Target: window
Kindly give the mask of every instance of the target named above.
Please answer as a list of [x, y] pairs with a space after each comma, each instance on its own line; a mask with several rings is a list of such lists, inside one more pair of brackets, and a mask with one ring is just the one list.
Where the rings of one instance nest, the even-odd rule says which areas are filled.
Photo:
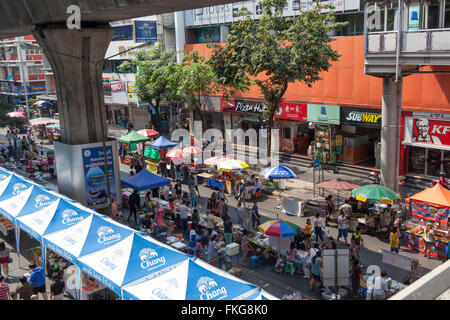
[[445, 11], [444, 24], [444, 28], [450, 28], [450, 0], [445, 0]]
[[427, 7], [425, 11], [424, 27], [427, 29], [432, 29], [439, 28], [439, 13], [440, 5], [439, 1], [431, 1], [431, 2], [427, 4]]

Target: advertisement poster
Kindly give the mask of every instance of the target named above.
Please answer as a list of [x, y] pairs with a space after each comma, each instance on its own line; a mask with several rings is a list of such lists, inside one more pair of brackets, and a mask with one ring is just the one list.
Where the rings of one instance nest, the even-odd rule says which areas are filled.
[[114, 33], [111, 41], [116, 41], [133, 40], [133, 26], [131, 25], [126, 25], [124, 26], [114, 27]]
[[329, 105], [307, 104], [307, 121], [313, 122], [317, 122], [334, 124], [339, 125], [340, 123], [340, 110], [339, 106]]
[[445, 145], [450, 146], [450, 121], [446, 121], [438, 119], [417, 118], [413, 118], [413, 124], [412, 137], [411, 142], [424, 143], [428, 143], [438, 145]]
[[419, 28], [419, 14], [420, 6], [418, 5], [414, 6], [410, 5], [409, 7], [408, 24], [408, 30], [418, 30]]
[[157, 40], [157, 36], [156, 21], [145, 21], [133, 20], [134, 32], [135, 39], [133, 40], [136, 42], [144, 42], [151, 41], [156, 42]]
[[126, 83], [122, 81], [118, 82], [115, 82], [111, 83], [111, 92], [112, 100], [114, 104], [119, 104], [128, 105], [128, 95], [126, 85]]
[[[103, 148], [101, 147], [90, 148], [82, 149], [83, 159], [83, 165], [85, 176], [85, 180], [88, 205], [92, 205], [94, 201], [96, 205], [100, 204], [107, 203], [108, 199], [106, 180], [104, 157]], [[116, 198], [115, 181], [114, 177], [112, 147], [110, 146], [106, 146], [110, 185], [111, 198]]]

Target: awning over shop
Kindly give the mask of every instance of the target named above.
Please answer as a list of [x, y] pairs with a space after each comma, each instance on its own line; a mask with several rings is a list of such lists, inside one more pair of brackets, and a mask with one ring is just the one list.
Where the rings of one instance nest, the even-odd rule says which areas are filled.
[[408, 198], [409, 200], [418, 201], [431, 204], [442, 206], [450, 207], [450, 191], [445, 188], [439, 184], [436, 184], [434, 187], [426, 189]]

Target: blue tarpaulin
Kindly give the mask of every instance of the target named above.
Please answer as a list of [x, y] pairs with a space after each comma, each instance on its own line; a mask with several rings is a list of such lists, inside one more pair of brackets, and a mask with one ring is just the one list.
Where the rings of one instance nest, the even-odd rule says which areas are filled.
[[121, 184], [136, 190], [139, 191], [148, 190], [158, 188], [162, 186], [168, 185], [170, 184], [170, 180], [159, 176], [152, 173], [145, 169], [144, 169], [135, 175], [127, 179], [121, 180]]
[[170, 148], [174, 147], [178, 145], [178, 143], [173, 142], [167, 139], [163, 136], [161, 136], [151, 144], [151, 146], [153, 149], [157, 149], [157, 150]]

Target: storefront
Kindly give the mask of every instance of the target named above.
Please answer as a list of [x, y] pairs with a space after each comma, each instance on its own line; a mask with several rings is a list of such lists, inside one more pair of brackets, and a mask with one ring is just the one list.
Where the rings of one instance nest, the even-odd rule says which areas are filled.
[[379, 167], [380, 151], [379, 143], [381, 138], [381, 110], [369, 108], [345, 107], [340, 106], [340, 113], [341, 132], [343, 137], [343, 149], [342, 156], [340, 160], [345, 163], [356, 164], [364, 164]]
[[274, 115], [275, 125], [280, 131], [280, 147], [282, 151], [294, 153], [306, 154], [309, 145], [312, 139], [313, 131], [309, 129], [307, 118], [307, 105], [302, 103], [297, 103], [283, 102], [280, 107]]
[[410, 113], [404, 113], [404, 128], [402, 144], [404, 149], [402, 153], [403, 157], [406, 157], [406, 173], [434, 177], [440, 176], [441, 171], [445, 173], [448, 178], [450, 175], [450, 114], [434, 113]]
[[307, 107], [307, 120], [311, 123], [314, 130], [314, 142], [312, 146], [312, 153], [314, 157], [319, 158], [322, 163], [334, 163], [342, 157], [342, 135], [338, 134], [340, 121], [340, 115], [339, 106], [328, 105], [308, 104]]

